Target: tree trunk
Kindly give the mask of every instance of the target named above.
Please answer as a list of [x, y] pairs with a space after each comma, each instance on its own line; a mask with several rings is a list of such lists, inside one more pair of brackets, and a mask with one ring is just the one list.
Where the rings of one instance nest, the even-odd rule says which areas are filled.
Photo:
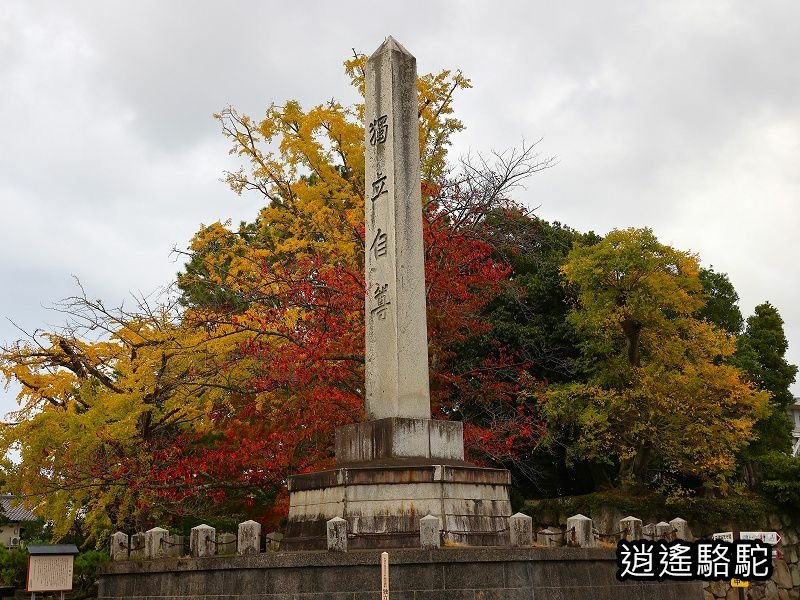
[[642, 328], [642, 324], [634, 320], [628, 319], [627, 318], [621, 323], [623, 331], [626, 338], [629, 362], [631, 366], [638, 367], [640, 366], [639, 344]]
[[761, 465], [755, 461], [751, 460], [747, 460], [742, 467], [740, 474], [741, 478], [747, 486], [751, 490], [756, 488], [763, 478], [763, 475]]
[[606, 469], [606, 465], [595, 463], [594, 462], [589, 464], [589, 469], [595, 491], [607, 490], [613, 488], [612, 482]]
[[633, 457], [623, 460], [620, 465], [620, 487], [625, 489], [646, 483], [645, 479], [647, 474], [647, 470], [653, 454], [653, 447], [651, 443], [646, 443], [639, 448]]

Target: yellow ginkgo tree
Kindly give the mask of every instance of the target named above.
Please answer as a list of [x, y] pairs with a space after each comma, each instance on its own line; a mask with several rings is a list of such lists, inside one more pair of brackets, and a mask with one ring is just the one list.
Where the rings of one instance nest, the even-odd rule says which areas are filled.
[[53, 522], [56, 538], [66, 533], [79, 516], [93, 532], [127, 524], [133, 527], [137, 519], [158, 511], [159, 488], [168, 488], [173, 483], [151, 479], [155, 452], [174, 441], [177, 432], [189, 427], [198, 433], [209, 426], [209, 414], [226, 397], [239, 392], [235, 381], [246, 367], [246, 361], [236, 362], [237, 370], [220, 368], [228, 361], [237, 333], [220, 329], [212, 332], [191, 323], [177, 308], [174, 298], [151, 306], [143, 299], [136, 311], [110, 309], [83, 294], [66, 301], [58, 308], [70, 315], [71, 323], [59, 332], [37, 332], [0, 350], [0, 374], [19, 385], [19, 408], [0, 429], [0, 450], [4, 455], [5, 486], [21, 495], [39, 516]]

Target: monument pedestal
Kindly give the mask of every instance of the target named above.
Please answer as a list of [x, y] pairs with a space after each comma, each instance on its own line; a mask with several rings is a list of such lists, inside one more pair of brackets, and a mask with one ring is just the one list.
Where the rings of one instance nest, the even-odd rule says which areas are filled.
[[336, 431], [336, 459], [339, 466], [352, 465], [412, 459], [425, 460], [464, 461], [463, 426], [461, 422], [443, 421], [417, 418], [390, 417], [338, 427]]
[[419, 520], [429, 514], [439, 518], [443, 543], [477, 546], [508, 545], [508, 519], [512, 513], [509, 499], [510, 475], [507, 470], [479, 468], [464, 461], [462, 423], [426, 419], [388, 418], [340, 427], [336, 431], [337, 469], [289, 477], [290, 506], [284, 547], [289, 550], [326, 549], [326, 522], [335, 516], [347, 520], [349, 548], [383, 548], [420, 547]]

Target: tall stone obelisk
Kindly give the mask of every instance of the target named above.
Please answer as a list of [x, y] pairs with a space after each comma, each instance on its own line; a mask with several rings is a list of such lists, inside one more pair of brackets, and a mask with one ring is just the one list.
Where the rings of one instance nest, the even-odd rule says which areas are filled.
[[366, 67], [365, 141], [366, 305], [366, 414], [370, 420], [392, 417], [430, 419], [430, 409], [422, 219], [416, 59], [391, 36], [369, 58]]
[[392, 37], [388, 37], [367, 61], [365, 76], [365, 268], [366, 289], [365, 314], [365, 403], [366, 421], [336, 428], [336, 461], [341, 465], [423, 459], [464, 460], [463, 425], [459, 422], [432, 420], [430, 404], [421, 188], [416, 59]]

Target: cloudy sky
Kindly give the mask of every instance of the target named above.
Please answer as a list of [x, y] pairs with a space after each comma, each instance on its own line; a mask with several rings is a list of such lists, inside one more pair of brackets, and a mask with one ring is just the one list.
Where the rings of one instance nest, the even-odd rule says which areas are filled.
[[[390, 33], [416, 55], [420, 72], [460, 67], [475, 85], [457, 98], [456, 111], [469, 129], [457, 138], [453, 154], [509, 148], [542, 137], [541, 153], [558, 156], [558, 166], [531, 178], [517, 200], [538, 208], [539, 216], [603, 234], [614, 227], [651, 226], [662, 241], [699, 254], [703, 263], [728, 274], [739, 292], [744, 315], [765, 299], [777, 306], [786, 323], [791, 362], [800, 364], [800, 72], [794, 64], [800, 54], [800, 3], [795, 1], [575, 2], [393, 2], [348, 2], [70, 1], [0, 0], [0, 317], [0, 341], [19, 337], [11, 321], [26, 329], [59, 325], [61, 318], [44, 307], [76, 292], [73, 276], [78, 277], [90, 295], [112, 306], [132, 292], [148, 292], [169, 283], [180, 266], [170, 249], [185, 246], [201, 222], [253, 219], [261, 203], [257, 197], [237, 197], [219, 179], [223, 170], [235, 167], [212, 114], [228, 104], [257, 117], [269, 103], [297, 99], [307, 106], [335, 98], [347, 103], [356, 100], [341, 67], [353, 50], [369, 53]], [[0, 412], [13, 409], [13, 393], [0, 393]]]

